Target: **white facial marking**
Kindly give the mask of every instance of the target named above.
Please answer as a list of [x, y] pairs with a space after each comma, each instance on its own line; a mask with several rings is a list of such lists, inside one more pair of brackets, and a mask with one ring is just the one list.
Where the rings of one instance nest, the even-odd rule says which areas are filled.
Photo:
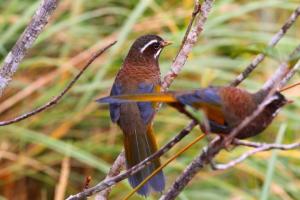
[[161, 47], [156, 53], [154, 56], [155, 60], [157, 58], [160, 53], [162, 49]]
[[277, 109], [272, 115], [272, 117], [275, 117], [277, 115], [280, 110], [281, 109]]
[[157, 40], [153, 40], [149, 41], [143, 48], [141, 48], [140, 52], [143, 53], [145, 49], [151, 45], [152, 44], [158, 42]]

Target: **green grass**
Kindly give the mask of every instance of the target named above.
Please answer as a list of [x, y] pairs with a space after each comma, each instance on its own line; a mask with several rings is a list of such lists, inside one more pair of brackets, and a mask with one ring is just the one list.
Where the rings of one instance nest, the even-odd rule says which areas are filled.
[[[0, 199], [20, 199], [20, 194], [27, 195], [31, 194], [31, 199], [53, 199], [61, 170], [61, 163], [65, 156], [70, 157], [70, 174], [65, 196], [81, 191], [86, 177], [92, 176], [91, 186], [103, 179], [110, 166], [122, 148], [122, 134], [116, 125], [110, 122], [107, 106], [97, 106], [93, 99], [107, 95], [116, 74], [132, 42], [140, 35], [150, 33], [158, 34], [175, 43], [163, 51], [160, 60], [162, 75], [166, 74], [177, 51], [188, 24], [193, 7], [193, 1], [187, 0], [182, 1], [142, 0], [138, 1], [104, 0], [91, 1], [77, 0], [61, 0], [59, 5], [52, 19], [24, 60], [4, 96], [0, 100], [0, 107], [7, 101], [11, 102], [27, 88], [37, 85], [40, 81], [48, 79], [47, 83], [35, 89], [0, 114], [0, 119], [7, 119], [35, 108], [46, 102], [61, 91], [87, 59], [92, 51], [99, 49], [109, 41], [118, 40], [118, 44], [102, 57], [96, 60], [59, 104], [43, 113], [16, 124], [0, 128], [0, 151], [13, 154], [16, 159], [0, 158]], [[172, 85], [171, 89], [187, 89], [217, 85], [226, 85], [236, 77], [254, 57], [258, 53], [262, 51], [267, 52], [268, 56], [240, 87], [253, 91], [257, 90], [277, 68], [278, 62], [300, 43], [299, 20], [280, 42], [274, 50], [265, 49], [267, 43], [279, 29], [290, 14], [300, 3], [296, 0], [269, 0], [265, 1], [227, 0], [217, 0], [205, 27], [184, 68]], [[210, 200], [255, 199], [281, 200], [300, 199], [300, 166], [299, 149], [287, 152], [276, 151], [276, 157], [272, 151], [257, 154], [229, 170], [216, 172], [207, 168], [203, 169], [178, 198], [182, 200], [193, 199]], [[2, 61], [23, 30], [39, 3], [35, 0], [19, 1], [15, 0], [9, 1], [0, 0], [0, 60]], [[286, 94], [288, 98], [295, 100], [294, 104], [285, 107], [269, 128], [262, 134], [252, 139], [259, 142], [272, 142], [282, 134], [282, 126], [286, 126], [281, 143], [298, 142], [300, 115], [299, 87]], [[154, 126], [158, 142], [161, 147], [190, 121], [165, 105], [156, 116]], [[204, 140], [194, 146], [165, 168], [168, 187], [208, 142]], [[223, 151], [216, 157], [217, 162], [226, 163], [249, 149], [240, 147], [230, 152]], [[126, 180], [112, 188], [111, 199], [119, 199], [131, 191]], [[165, 161], [199, 134], [200, 130], [196, 129], [161, 159]], [[25, 157], [37, 162], [37, 166], [22, 159]], [[299, 72], [290, 82], [296, 82], [300, 77]], [[47, 171], [39, 170], [38, 166], [47, 166]], [[136, 195], [131, 199], [144, 199]], [[151, 199], [157, 199], [159, 195], [155, 194]], [[88, 51], [87, 57], [80, 53]]]

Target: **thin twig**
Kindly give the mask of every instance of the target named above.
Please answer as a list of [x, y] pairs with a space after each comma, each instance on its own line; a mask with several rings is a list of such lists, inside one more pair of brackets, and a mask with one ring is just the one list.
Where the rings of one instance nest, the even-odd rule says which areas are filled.
[[[295, 10], [288, 19], [283, 25], [279, 31], [275, 34], [269, 42], [268, 45], [268, 47], [274, 47], [280, 40], [294, 23], [297, 19], [300, 14], [300, 7], [298, 7]], [[265, 56], [265, 54], [261, 53], [259, 54], [258, 54], [246, 68], [241, 74], [237, 76], [235, 80], [231, 82], [230, 86], [236, 86], [240, 84], [258, 65], [259, 64], [264, 60]]]
[[51, 100], [42, 106], [34, 110], [27, 113], [21, 115], [10, 120], [2, 121], [0, 122], [0, 126], [3, 126], [18, 122], [27, 118], [43, 111], [51, 107], [59, 102], [60, 100], [71, 88], [80, 77], [83, 73], [95, 59], [101, 55], [108, 49], [116, 43], [116, 41], [111, 43], [102, 49], [97, 52], [89, 59], [85, 65], [76, 76], [72, 80], [60, 94], [56, 96]]
[[[211, 163], [212, 159], [224, 148], [227, 147], [228, 143], [231, 143], [237, 133], [246, 126], [261, 112], [262, 112], [267, 103], [270, 99], [282, 80], [284, 80], [288, 74], [288, 69], [287, 61], [283, 61], [279, 66], [277, 70], [274, 74], [265, 84], [262, 89], [267, 92], [267, 96], [254, 112], [248, 117], [239, 124], [230, 134], [225, 140], [219, 139], [210, 143], [203, 153], [200, 153], [184, 171], [176, 180], [171, 187], [160, 200], [170, 200], [175, 199], [178, 195], [196, 174], [200, 169], [204, 167], [205, 164]], [[300, 48], [297, 47], [292, 54]]]
[[252, 155], [257, 153], [259, 152], [266, 151], [274, 149], [285, 150], [291, 150], [300, 147], [300, 143], [299, 142], [290, 144], [277, 144], [257, 143], [246, 141], [235, 141], [235, 144], [247, 146], [255, 147], [255, 149], [253, 149], [243, 154], [239, 157], [225, 164], [215, 164], [212, 166], [214, 170], [225, 170], [234, 166], [240, 163]]
[[184, 188], [192, 179], [198, 172], [201, 169], [212, 160], [209, 160], [212, 158], [219, 153], [219, 152], [224, 146], [223, 147], [224, 144], [221, 138], [222, 137], [217, 136], [212, 142], [211, 141], [207, 147], [203, 148], [202, 153], [193, 160], [191, 164], [189, 164], [183, 172], [175, 181], [171, 186], [169, 190], [159, 199], [162, 200], [170, 200], [175, 199]]
[[[111, 167], [105, 179], [106, 180], [115, 176], [119, 174], [124, 166], [125, 166], [125, 160], [124, 151], [122, 151], [117, 158], [114, 163]], [[109, 195], [111, 191], [112, 187], [110, 187], [100, 192], [96, 195], [95, 200], [105, 200], [109, 199]]]
[[36, 11], [30, 22], [22, 34], [4, 60], [3, 66], [0, 69], [0, 98], [2, 95], [4, 90], [7, 86], [10, 81], [11, 81], [12, 77], [17, 70], [20, 63], [24, 57], [28, 50], [33, 44], [48, 22], [51, 15], [56, 8], [59, 0], [43, 0], [42, 2]]
[[191, 121], [188, 126], [187, 126], [177, 135], [169, 141], [169, 142], [156, 152], [138, 164], [134, 166], [126, 171], [118, 175], [108, 179], [106, 179], [99, 183], [97, 185], [86, 190], [76, 194], [77, 195], [72, 195], [67, 198], [67, 200], [80, 200], [93, 195], [110, 187], [123, 180], [136, 173], [151, 163], [151, 161], [160, 157], [166, 153], [168, 151], [176, 144], [192, 131], [191, 130], [197, 125], [197, 122], [193, 121]]
[[199, 1], [197, 0], [195, 0], [194, 6], [194, 10], [193, 10], [191, 19], [185, 33], [184, 37], [182, 41], [178, 52], [174, 60], [176, 60], [183, 47], [184, 43], [185, 44], [192, 27], [193, 24], [196, 17], [200, 11], [201, 6]]
[[[165, 76], [163, 80], [162, 89], [167, 90], [173, 81], [177, 76], [180, 72], [184, 65], [187, 59], [189, 54], [196, 43], [200, 34], [203, 30], [205, 22], [212, 7], [213, 1], [214, 0], [204, 0], [201, 6], [200, 7], [200, 12], [198, 11], [199, 7], [197, 0], [196, 3], [192, 17], [192, 19], [189, 26], [194, 23], [193, 22], [195, 18], [196, 19], [193, 27], [187, 30], [186, 35], [183, 40], [184, 42], [181, 49], [180, 49], [178, 54], [173, 62], [170, 70]], [[196, 14], [199, 12], [199, 15]]]
[[[297, 71], [299, 71], [300, 65], [300, 60], [298, 60], [298, 61], [288, 73], [285, 77], [281, 82], [279, 86], [279, 88], [281, 88], [285, 86], [290, 79], [294, 76]], [[289, 55], [290, 62], [294, 60], [295, 58], [299, 57], [300, 51], [300, 45], [298, 45], [290, 55], [290, 57]]]

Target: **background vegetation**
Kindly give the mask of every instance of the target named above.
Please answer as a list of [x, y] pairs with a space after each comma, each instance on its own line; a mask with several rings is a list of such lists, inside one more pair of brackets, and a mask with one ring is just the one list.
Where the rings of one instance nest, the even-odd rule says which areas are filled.
[[[166, 39], [174, 41], [173, 45], [165, 49], [161, 55], [160, 64], [163, 75], [167, 72], [180, 44], [190, 18], [193, 7], [193, 0], [143, 0], [139, 1], [105, 0], [61, 0], [59, 5], [51, 21], [21, 65], [19, 70], [0, 101], [0, 120], [8, 119], [37, 107], [58, 94], [76, 73], [93, 50], [99, 49], [110, 41], [117, 39], [118, 43], [111, 51], [96, 61], [62, 101], [52, 109], [16, 124], [0, 128], [0, 199], [53, 199], [61, 171], [62, 161], [69, 162], [70, 166], [66, 165], [66, 170], [70, 172], [66, 189], [66, 196], [82, 190], [86, 176], [92, 176], [91, 186], [103, 179], [114, 160], [122, 149], [122, 134], [118, 127], [110, 122], [107, 106], [100, 107], [93, 101], [98, 97], [107, 95], [114, 78], [132, 42], [141, 34], [156, 33]], [[299, 0], [217, 0], [214, 6], [197, 45], [193, 50], [183, 71], [173, 84], [171, 89], [187, 89], [217, 85], [226, 85], [246, 66], [257, 53], [262, 51], [270, 39], [299, 4]], [[243, 200], [261, 199], [286, 200], [300, 199], [300, 163], [299, 150], [275, 153], [270, 152], [260, 153], [231, 169], [224, 171], [213, 171], [208, 168], [202, 171], [183, 192], [178, 199], [185, 200], [189, 199], [216, 200], [222, 199]], [[40, 2], [36, 0], [0, 0], [0, 60], [2, 61], [23, 30]], [[279, 63], [300, 41], [299, 20], [274, 50], [267, 50], [269, 56], [260, 66], [240, 87], [253, 91], [259, 88], [275, 70]], [[289, 98], [295, 101], [292, 105], [285, 107], [270, 127], [262, 134], [252, 140], [263, 142], [274, 142], [278, 134], [279, 127], [286, 127], [282, 142], [286, 143], [299, 141], [300, 119], [299, 113], [300, 109], [299, 87], [286, 93]], [[156, 136], [159, 144], [164, 144], [175, 134], [184, 127], [188, 119], [165, 106], [157, 115], [155, 123]], [[172, 182], [208, 141], [204, 140], [190, 149], [165, 169], [168, 185]], [[111, 199], [119, 199], [131, 190], [126, 180], [112, 189]], [[164, 161], [201, 133], [195, 128], [193, 132], [161, 159]], [[230, 152], [222, 152], [217, 158], [217, 162], [226, 162], [245, 151], [246, 147], [240, 147]], [[293, 79], [293, 83], [300, 78], [299, 73]], [[143, 199], [136, 195], [131, 199]], [[156, 199], [157, 195], [150, 198]]]

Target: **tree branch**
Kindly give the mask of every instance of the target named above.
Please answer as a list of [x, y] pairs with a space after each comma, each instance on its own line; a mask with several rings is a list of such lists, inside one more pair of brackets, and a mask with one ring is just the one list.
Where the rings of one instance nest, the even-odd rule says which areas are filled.
[[13, 47], [6, 57], [2, 66], [0, 69], [0, 98], [2, 95], [4, 90], [7, 86], [10, 81], [11, 81], [12, 77], [17, 70], [20, 63], [24, 57], [28, 49], [32, 46], [34, 42], [42, 31], [45, 26], [48, 22], [49, 18], [55, 9], [57, 5], [58, 1], [56, 0], [43, 0], [38, 9], [37, 9], [35, 14], [26, 28], [23, 33]]
[[[281, 82], [286, 79], [290, 72], [287, 63], [287, 61], [283, 61], [279, 66], [277, 70], [271, 78], [267, 81], [263, 87], [264, 90], [267, 91], [267, 96], [264, 100], [258, 107], [250, 116], [246, 118], [230, 133], [228, 137], [223, 140], [222, 138], [218, 138], [210, 143], [207, 147], [203, 149], [203, 153], [196, 157], [193, 161], [176, 180], [169, 190], [162, 196], [160, 200], [170, 200], [175, 199], [178, 195], [195, 175], [199, 170], [203, 168], [206, 164], [211, 163], [211, 161], [222, 149], [227, 147], [229, 143], [231, 143], [237, 133], [251, 122], [264, 108], [267, 104], [267, 102], [271, 100], [273, 94]], [[289, 58], [290, 57], [297, 52], [299, 53], [300, 49], [298, 47], [290, 54]], [[297, 63], [293, 69], [297, 68], [300, 58]]]
[[256, 148], [251, 150], [247, 152], [246, 152], [239, 157], [225, 164], [213, 164], [212, 167], [215, 170], [225, 170], [234, 166], [240, 163], [252, 155], [258, 153], [258, 152], [267, 151], [274, 149], [285, 150], [291, 150], [300, 147], [300, 143], [299, 142], [290, 144], [276, 144], [258, 143], [246, 141], [242, 141], [236, 140], [233, 144], [247, 146], [251, 147], [255, 147]]
[[217, 136], [213, 141], [209, 143], [207, 147], [203, 148], [202, 153], [193, 160], [191, 164], [189, 164], [183, 172], [175, 181], [170, 188], [160, 199], [161, 200], [170, 200], [175, 199], [184, 188], [192, 179], [198, 172], [201, 169], [207, 164], [210, 163], [211, 159], [212, 158], [219, 153], [219, 152], [224, 146], [223, 139], [222, 141], [221, 137]]
[[[212, 7], [213, 1], [214, 0], [204, 0], [204, 1], [201, 6], [200, 6], [198, 1], [196, 0], [195, 3], [194, 9], [190, 23], [187, 30], [180, 49], [178, 54], [173, 62], [170, 70], [165, 76], [163, 80], [162, 89], [167, 90], [173, 81], [177, 76], [180, 72], [184, 65], [188, 57], [188, 55], [191, 51], [193, 47], [196, 43], [200, 34], [203, 30], [204, 25], [207, 19], [209, 13]], [[192, 25], [195, 18], [195, 24], [192, 28]]]
[[30, 117], [43, 111], [57, 104], [60, 100], [71, 88], [80, 77], [83, 73], [90, 65], [95, 59], [101, 55], [108, 49], [116, 43], [116, 41], [109, 44], [105, 47], [97, 52], [93, 55], [92, 56], [85, 65], [80, 71], [74, 78], [59, 95], [56, 96], [51, 100], [42, 106], [36, 109], [19, 116], [13, 119], [0, 122], [0, 126], [3, 126], [18, 122]]
[[[269, 42], [268, 45], [268, 47], [274, 47], [280, 40], [294, 23], [297, 19], [300, 14], [300, 5], [291, 15], [288, 19], [283, 25], [279, 31], [275, 34]], [[261, 53], [259, 54], [258, 54], [246, 68], [241, 74], [237, 76], [235, 80], [231, 82], [230, 86], [236, 86], [240, 84], [245, 78], [247, 78], [250, 73], [264, 60], [265, 56], [265, 54]]]
[[192, 131], [191, 130], [197, 125], [197, 122], [193, 121], [191, 121], [188, 126], [187, 126], [177, 135], [166, 144], [160, 149], [156, 152], [138, 164], [136, 165], [124, 172], [111, 178], [106, 179], [99, 183], [95, 186], [87, 189], [75, 195], [72, 195], [67, 198], [67, 200], [80, 200], [93, 195], [106, 189], [127, 178], [131, 175], [135, 174], [146, 166], [150, 164], [153, 160], [158, 158], [165, 154], [167, 152], [176, 144]]

